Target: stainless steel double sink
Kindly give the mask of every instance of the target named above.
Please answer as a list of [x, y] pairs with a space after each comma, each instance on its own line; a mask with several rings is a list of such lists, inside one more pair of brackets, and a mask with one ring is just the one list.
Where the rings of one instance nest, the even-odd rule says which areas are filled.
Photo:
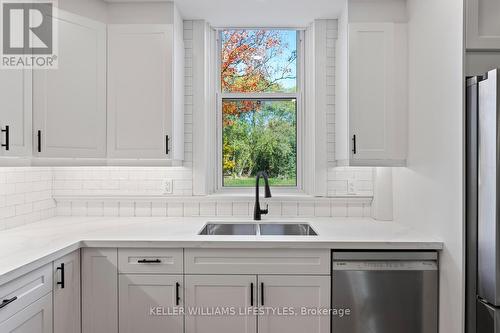
[[201, 235], [241, 235], [286, 236], [317, 236], [317, 234], [309, 223], [251, 223], [247, 222], [243, 223], [208, 222], [198, 234]]

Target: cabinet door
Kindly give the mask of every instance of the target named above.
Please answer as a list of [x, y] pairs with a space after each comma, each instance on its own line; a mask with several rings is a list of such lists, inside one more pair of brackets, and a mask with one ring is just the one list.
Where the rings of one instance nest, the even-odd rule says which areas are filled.
[[467, 0], [466, 29], [467, 40], [466, 43], [466, 48], [472, 50], [500, 50], [500, 22], [499, 18], [500, 8], [500, 2], [497, 0]]
[[165, 159], [169, 157], [167, 153], [167, 134], [172, 141], [172, 134], [167, 130], [171, 127], [172, 75], [172, 25], [109, 25], [108, 30], [108, 157], [113, 158], [132, 158]]
[[318, 315], [309, 313], [303, 316], [302, 309], [321, 309], [328, 310], [330, 307], [330, 276], [258, 276], [259, 288], [259, 306], [266, 308], [279, 309], [292, 308], [297, 315], [287, 315], [285, 312], [279, 315], [265, 314], [259, 316], [258, 325], [258, 331], [261, 333], [274, 333], [278, 332], [297, 333], [330, 333], [330, 317], [328, 314]]
[[[185, 275], [185, 304], [187, 311], [193, 310], [216, 308], [222, 309], [231, 307], [237, 311], [251, 307], [253, 302], [256, 307], [256, 276], [252, 275]], [[187, 313], [185, 319], [186, 329], [186, 333], [218, 333], [222, 332], [241, 333], [255, 333], [257, 325], [257, 317], [254, 315], [221, 315], [217, 316], [197, 315], [191, 315]]]
[[183, 305], [183, 297], [181, 297], [183, 277], [182, 275], [129, 275], [121, 274], [119, 278], [119, 329], [120, 333], [155, 333], [159, 332], [178, 333], [184, 333], [184, 318], [181, 312], [174, 315], [175, 308]]
[[118, 333], [118, 288], [117, 249], [105, 249], [83, 248], [82, 254], [82, 333]]
[[386, 166], [392, 166], [405, 165], [407, 135], [406, 126], [407, 100], [406, 96], [407, 78], [406, 26], [389, 23], [357, 23], [350, 24], [349, 35], [349, 124], [351, 144], [351, 165]]
[[54, 314], [54, 333], [81, 333], [81, 299], [80, 276], [80, 251], [78, 250], [69, 254], [58, 260], [54, 261]]
[[[0, 77], [0, 128], [5, 131], [7, 125], [9, 129], [8, 137], [9, 145], [8, 151], [4, 146], [0, 147], [0, 156], [27, 156], [31, 154], [32, 104], [32, 74], [31, 70], [2, 70]], [[7, 144], [7, 133], [3, 131], [0, 135], [0, 142], [3, 146]]]
[[[58, 69], [35, 71], [33, 81], [34, 143], [35, 155], [41, 157], [77, 157], [86, 158], [105, 157], [106, 139], [106, 30], [105, 24], [59, 10], [56, 19], [58, 26]], [[37, 135], [40, 134], [40, 146]]]
[[49, 293], [35, 302], [25, 308], [2, 323], [0, 323], [0, 332], [5, 333], [52, 333], [53, 326], [52, 313], [52, 293]]

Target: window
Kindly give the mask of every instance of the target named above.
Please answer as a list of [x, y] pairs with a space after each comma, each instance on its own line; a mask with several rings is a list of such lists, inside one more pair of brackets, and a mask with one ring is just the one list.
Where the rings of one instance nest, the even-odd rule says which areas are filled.
[[298, 174], [298, 152], [300, 148], [298, 137], [298, 124], [300, 120], [300, 92], [298, 59], [299, 31], [293, 30], [271, 30], [228, 29], [220, 31], [219, 41], [220, 53], [220, 89], [219, 96], [221, 133], [220, 134], [220, 186], [227, 188], [254, 186], [256, 172], [267, 171], [272, 186], [291, 187], [298, 188], [300, 181]]

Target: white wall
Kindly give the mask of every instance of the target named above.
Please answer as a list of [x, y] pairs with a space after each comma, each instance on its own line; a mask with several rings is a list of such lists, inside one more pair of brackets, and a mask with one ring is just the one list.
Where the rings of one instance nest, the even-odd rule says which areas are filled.
[[463, 331], [464, 283], [463, 210], [463, 22], [463, 2], [454, 0], [408, 0], [410, 66], [409, 71], [409, 131], [408, 168], [394, 168], [394, 199], [395, 219], [399, 222], [443, 240], [446, 245], [440, 259], [441, 270], [440, 277], [440, 333], [455, 333]]
[[174, 13], [175, 7], [173, 2], [163, 2], [151, 3], [112, 3], [108, 4], [108, 23], [113, 24], [174, 24]]
[[104, 1], [100, 0], [58, 0], [58, 7], [61, 9], [95, 20], [102, 22], [107, 22], [107, 5]]
[[348, 12], [349, 14], [349, 22], [384, 22], [405, 23], [407, 22], [406, 11], [406, 0], [379, 0], [375, 1], [371, 0], [350, 0]]

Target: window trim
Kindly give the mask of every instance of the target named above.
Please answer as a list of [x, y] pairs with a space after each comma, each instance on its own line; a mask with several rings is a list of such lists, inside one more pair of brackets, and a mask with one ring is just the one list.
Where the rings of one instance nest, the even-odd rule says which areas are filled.
[[[215, 192], [221, 194], [246, 194], [254, 191], [252, 187], [223, 187], [222, 152], [222, 101], [225, 99], [258, 99], [269, 100], [296, 99], [296, 133], [297, 155], [296, 186], [273, 186], [273, 193], [290, 194], [304, 193], [303, 167], [304, 131], [304, 83], [305, 79], [304, 70], [305, 66], [304, 55], [304, 30], [300, 28], [264, 28], [260, 27], [244, 28], [238, 28], [226, 27], [226, 28], [216, 28], [216, 50], [217, 54], [216, 59], [217, 63], [215, 67], [216, 71], [216, 155], [215, 177], [216, 181]], [[221, 78], [220, 73], [222, 45], [221, 46], [222, 31], [229, 29], [247, 29], [257, 30], [261, 29], [272, 30], [292, 30], [297, 32], [297, 90], [293, 93], [274, 93], [270, 92], [254, 93], [223, 93], [221, 90]]]

